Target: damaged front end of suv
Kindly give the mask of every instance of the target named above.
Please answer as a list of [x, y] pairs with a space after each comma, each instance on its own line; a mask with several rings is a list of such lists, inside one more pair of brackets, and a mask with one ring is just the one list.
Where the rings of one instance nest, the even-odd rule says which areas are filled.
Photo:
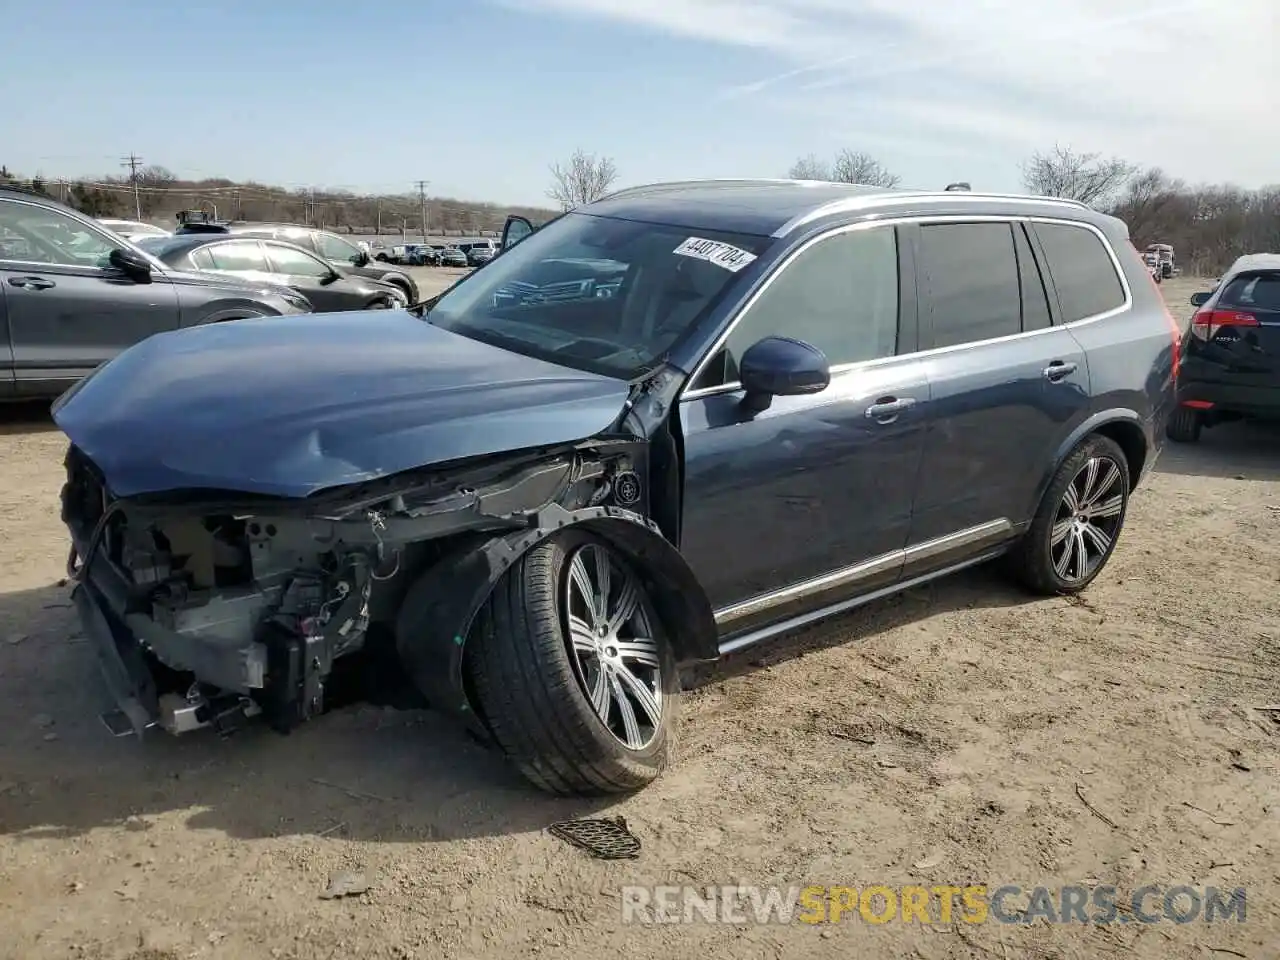
[[664, 376], [637, 387], [618, 423], [595, 438], [404, 472], [295, 499], [198, 490], [117, 498], [97, 466], [73, 443], [67, 454], [61, 513], [73, 539], [69, 567], [79, 614], [97, 645], [118, 709], [110, 723], [118, 734], [157, 726], [176, 734], [210, 726], [226, 734], [257, 714], [283, 733], [325, 710], [327, 681], [337, 660], [360, 651], [374, 630], [392, 631], [400, 661], [431, 705], [462, 717], [481, 735], [491, 730], [463, 663], [474, 622], [500, 579], [531, 547], [570, 530], [604, 541], [642, 578], [677, 660], [701, 660], [716, 656], [715, 621], [692, 575], [653, 517], [649, 478], [666, 467], [652, 462], [644, 405], [661, 408]]

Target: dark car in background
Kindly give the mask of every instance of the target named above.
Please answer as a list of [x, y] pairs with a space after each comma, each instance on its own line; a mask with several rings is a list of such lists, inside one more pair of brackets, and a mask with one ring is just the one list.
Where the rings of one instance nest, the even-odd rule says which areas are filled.
[[18, 191], [0, 189], [0, 398], [53, 397], [126, 348], [156, 333], [232, 319], [291, 315], [311, 312], [307, 300], [288, 288], [266, 282], [197, 274], [167, 267], [94, 220], [50, 199]]
[[305, 297], [317, 312], [397, 308], [407, 306], [405, 295], [398, 287], [361, 277], [329, 262], [295, 244], [275, 239], [259, 239], [253, 236], [198, 232], [138, 242], [164, 264], [176, 269], [235, 276], [288, 287]]
[[[229, 727], [255, 713], [284, 731], [324, 711], [332, 664], [384, 636], [426, 699], [497, 745], [535, 785], [560, 794], [620, 793], [650, 782], [666, 764], [683, 664], [714, 660], [870, 601], [997, 557], [1034, 594], [1076, 595], [1103, 571], [1122, 533], [1131, 493], [1157, 460], [1174, 394], [1178, 334], [1121, 221], [1066, 200], [771, 181], [718, 181], [634, 187], [555, 219], [413, 311], [317, 318], [154, 337], [101, 369], [53, 411], [72, 444], [64, 496], [79, 616], [110, 668], [122, 714], [137, 728]], [[153, 380], [190, 355], [199, 357], [171, 392], [156, 393]]]
[[458, 248], [452, 246], [446, 248], [440, 252], [439, 259], [439, 265], [451, 267], [467, 267], [469, 264], [467, 254]]
[[1199, 440], [1203, 428], [1243, 418], [1280, 419], [1280, 254], [1268, 253], [1240, 256], [1210, 290], [1193, 294], [1190, 302], [1198, 309], [1183, 340], [1181, 366], [1178, 381], [1178, 406], [1168, 423], [1168, 437], [1184, 444]]
[[189, 232], [222, 232], [241, 236], [280, 240], [299, 246], [338, 267], [346, 274], [390, 284], [400, 289], [407, 304], [419, 300], [419, 291], [412, 277], [396, 265], [372, 258], [369, 253], [354, 243], [334, 233], [309, 227], [284, 224], [252, 224], [231, 222], [227, 224], [196, 224], [179, 228], [177, 235]]

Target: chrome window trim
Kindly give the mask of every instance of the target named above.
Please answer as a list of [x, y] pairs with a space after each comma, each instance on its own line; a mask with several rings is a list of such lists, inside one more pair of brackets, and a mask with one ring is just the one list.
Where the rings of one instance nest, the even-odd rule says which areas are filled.
[[[1025, 204], [1074, 209], [1089, 209], [1086, 205], [1078, 201], [1056, 198], [1007, 194], [981, 194], [965, 192], [937, 193], [921, 193], [902, 192], [863, 196], [852, 196], [829, 202], [822, 206], [798, 215], [785, 223], [771, 235], [775, 238], [781, 238], [806, 224], [827, 216], [875, 209], [879, 207], [899, 205], [906, 201], [929, 203], [989, 203], [993, 201], [1008, 200]], [[993, 219], [1020, 219], [1023, 215], [1009, 215]]]
[[731, 335], [743, 316], [750, 310], [778, 276], [802, 253], [823, 240], [857, 230], [913, 224], [984, 222], [1043, 223], [1076, 227], [1091, 231], [1102, 243], [1120, 280], [1125, 299], [1122, 304], [1107, 311], [1071, 322], [999, 337], [862, 361], [832, 365], [830, 372], [834, 375], [854, 370], [910, 360], [926, 359], [954, 352], [1038, 336], [1063, 329], [1073, 329], [1122, 314], [1132, 308], [1133, 298], [1131, 287], [1118, 256], [1105, 234], [1095, 225], [1079, 220], [1046, 216], [976, 214], [972, 215], [913, 215], [840, 225], [807, 240], [788, 255], [736, 313], [725, 329], [694, 368], [676, 403], [740, 391], [742, 385], [737, 382], [696, 389], [689, 389]]

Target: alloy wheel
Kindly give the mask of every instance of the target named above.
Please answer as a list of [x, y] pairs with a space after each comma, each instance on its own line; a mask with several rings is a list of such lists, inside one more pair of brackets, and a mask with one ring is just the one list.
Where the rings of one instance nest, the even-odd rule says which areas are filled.
[[661, 662], [652, 624], [642, 596], [643, 588], [635, 574], [611, 555], [605, 546], [588, 542], [573, 552], [564, 568], [563, 601], [566, 632], [579, 683], [596, 716], [619, 743], [631, 750], [642, 750], [654, 740], [661, 725], [663, 707]]
[[1078, 582], [1091, 576], [1106, 558], [1118, 534], [1123, 516], [1125, 501], [1123, 474], [1118, 464], [1108, 456], [1091, 457], [1084, 463], [1067, 486], [1056, 514], [1050, 537], [1050, 558], [1056, 574], [1066, 582]]

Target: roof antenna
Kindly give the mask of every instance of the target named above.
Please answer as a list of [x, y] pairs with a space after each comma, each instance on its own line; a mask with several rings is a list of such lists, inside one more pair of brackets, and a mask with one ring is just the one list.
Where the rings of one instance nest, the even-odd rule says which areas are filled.
[[971, 192], [971, 183], [967, 182], [954, 182], [947, 185], [944, 192], [955, 192], [960, 191], [967, 192]]

